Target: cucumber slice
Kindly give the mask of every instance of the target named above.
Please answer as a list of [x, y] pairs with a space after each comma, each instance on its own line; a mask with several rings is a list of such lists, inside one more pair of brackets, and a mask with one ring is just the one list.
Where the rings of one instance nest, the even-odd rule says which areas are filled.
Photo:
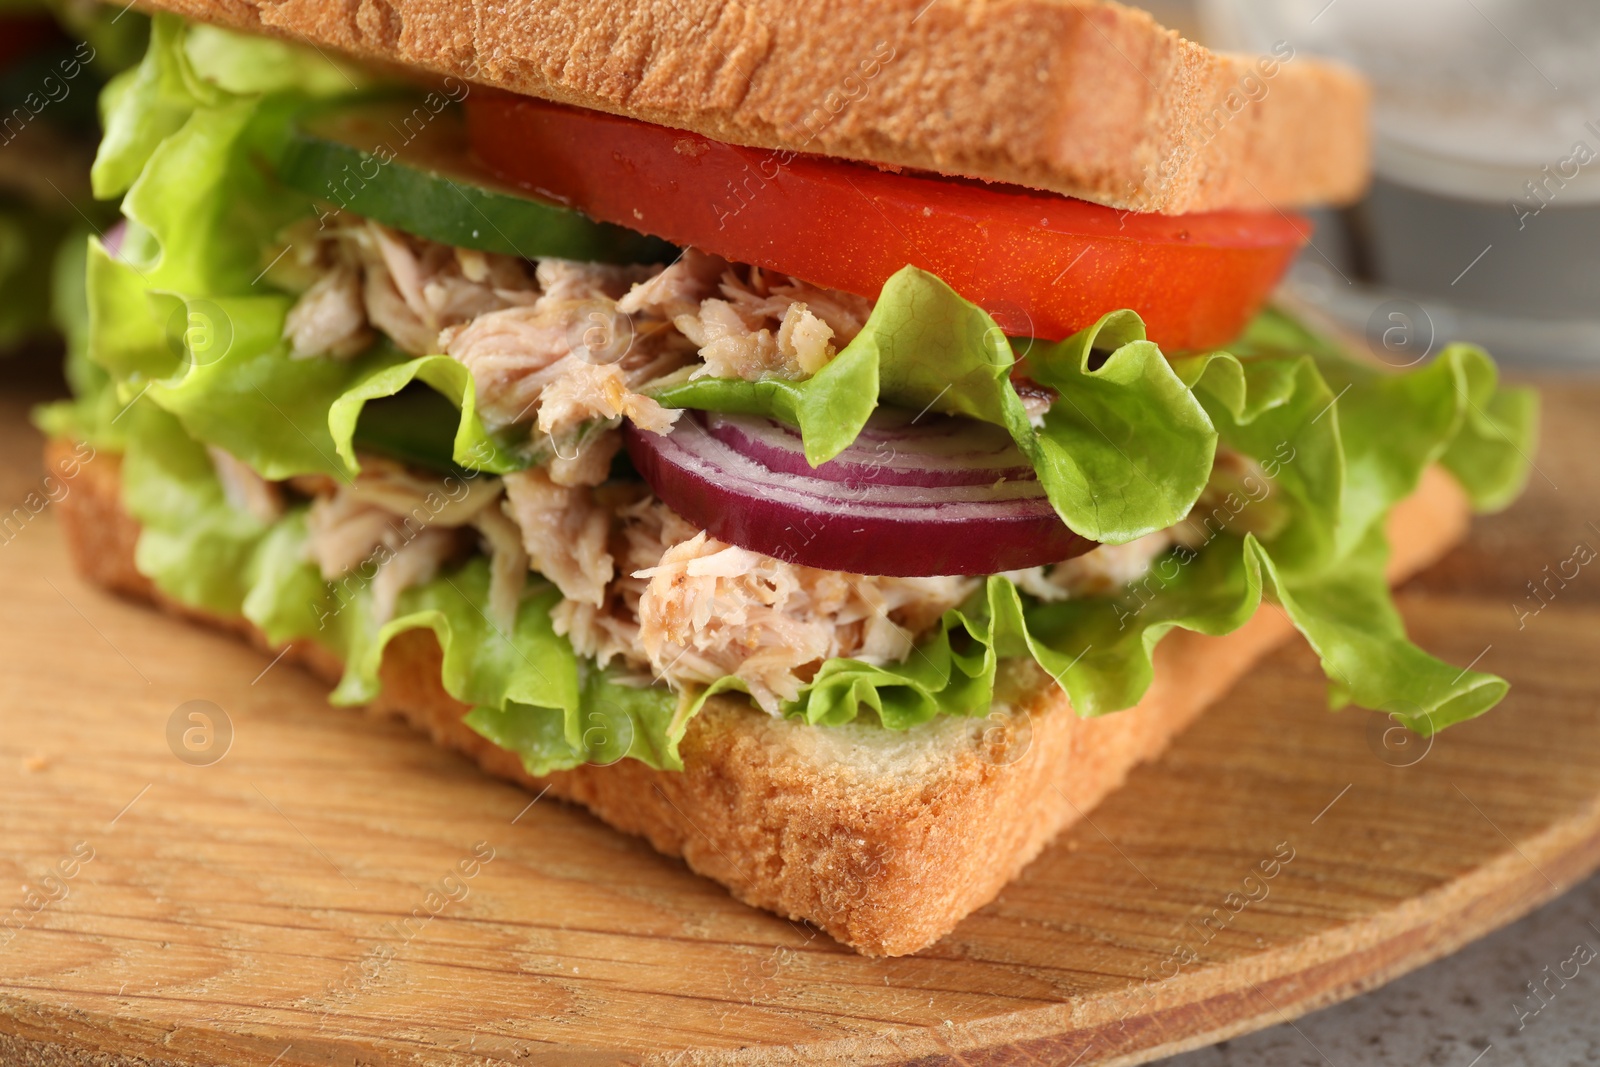
[[336, 207], [421, 237], [456, 246], [529, 258], [548, 257], [615, 263], [672, 262], [678, 251], [670, 244], [619, 226], [593, 221], [575, 210], [541, 199], [491, 175], [471, 158], [462, 117], [455, 105], [429, 108], [443, 99], [434, 93], [425, 100], [367, 100], [314, 109], [301, 116], [289, 137], [277, 171], [282, 183]]

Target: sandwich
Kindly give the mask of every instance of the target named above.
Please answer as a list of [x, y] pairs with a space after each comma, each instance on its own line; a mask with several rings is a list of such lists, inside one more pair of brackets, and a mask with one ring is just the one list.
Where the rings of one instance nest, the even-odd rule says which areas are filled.
[[352, 16], [316, 5], [160, 0], [147, 55], [106, 89], [93, 188], [123, 219], [88, 243], [75, 399], [40, 412], [55, 462], [76, 462], [79, 487], [60, 509], [76, 563], [91, 580], [286, 653], [329, 681], [333, 702], [391, 712], [496, 773], [581, 805], [760, 907], [812, 924], [866, 955], [914, 953], [947, 933], [1287, 636], [1303, 634], [1327, 671], [1330, 705], [1373, 708], [1426, 735], [1489, 710], [1507, 691], [1499, 677], [1439, 661], [1409, 641], [1388, 589], [1461, 538], [1470, 513], [1507, 506], [1525, 481], [1537, 409], [1529, 391], [1502, 388], [1485, 352], [1456, 344], [1405, 370], [1377, 366], [1268, 300], [1310, 230], [1295, 209], [1354, 198], [1366, 180], [1366, 90], [1356, 74], [1284, 49], [1263, 58], [1215, 55], [1113, 3], [726, 5], [709, 1], [484, 11], [403, 0]]

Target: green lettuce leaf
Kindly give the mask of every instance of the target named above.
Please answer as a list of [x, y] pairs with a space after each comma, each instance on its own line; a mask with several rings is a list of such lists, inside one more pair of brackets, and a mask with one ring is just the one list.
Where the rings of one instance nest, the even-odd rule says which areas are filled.
[[[1536, 395], [1529, 389], [1500, 390], [1495, 364], [1480, 347], [1452, 343], [1428, 363], [1406, 374], [1392, 374], [1346, 361], [1328, 363], [1329, 381], [1336, 388], [1359, 383], [1362, 402], [1343, 412], [1348, 434], [1354, 439], [1349, 449], [1353, 475], [1368, 492], [1351, 496], [1346, 535], [1353, 542], [1373, 520], [1414, 488], [1423, 467], [1439, 461], [1456, 476], [1480, 510], [1497, 510], [1509, 504], [1525, 487], [1537, 431]], [[1407, 453], [1404, 471], [1396, 472], [1393, 454], [1398, 449]]]
[[221, 356], [189, 363], [181, 374], [152, 383], [148, 393], [155, 402], [178, 417], [193, 436], [226, 449], [271, 480], [318, 472], [343, 477], [356, 469], [340, 457], [350, 443], [336, 436], [329, 415], [334, 403], [371, 374], [393, 366], [405, 357], [384, 345], [348, 361], [327, 359], [291, 360], [279, 333], [287, 299], [275, 296], [188, 302], [187, 309], [191, 323], [220, 312], [232, 326], [232, 344]]
[[1271, 541], [1274, 558], [1292, 572], [1313, 572], [1331, 561], [1346, 484], [1344, 437], [1334, 395], [1314, 357], [1307, 355], [1244, 359], [1220, 352], [1178, 360], [1174, 368], [1194, 389], [1228, 449], [1258, 461], [1265, 484], [1248, 474], [1233, 485], [1214, 473], [1213, 483], [1224, 489], [1189, 515], [1184, 529], [1207, 544], [1220, 533], [1253, 534]]
[[124, 503], [142, 528], [135, 555], [139, 572], [151, 578], [161, 592], [184, 604], [225, 617], [240, 615], [251, 587], [250, 572], [256, 546], [267, 526], [228, 504], [207, 452], [151, 404], [140, 402], [124, 416], [131, 426], [122, 466]]
[[1110, 313], [1093, 326], [1055, 346], [1034, 342], [1023, 361], [1023, 373], [1059, 393], [1037, 432], [1036, 468], [1051, 500], [1068, 525], [1091, 540], [1116, 544], [1171, 526], [1187, 516], [1210, 478], [1218, 434], [1205, 410], [1156, 345], [1146, 340], [1143, 322], [1131, 311]]
[[1353, 552], [1321, 575], [1292, 582], [1280, 578], [1265, 551], [1254, 545], [1261, 570], [1271, 585], [1271, 600], [1283, 610], [1318, 654], [1330, 682], [1330, 706], [1335, 709], [1350, 703], [1390, 713], [1426, 737], [1445, 727], [1481, 714], [1501, 701], [1509, 685], [1498, 676], [1454, 667], [1424, 652], [1408, 640], [1383, 573], [1389, 549], [1381, 527], [1373, 526]]
[[[535, 775], [588, 763], [606, 766], [628, 757], [657, 768], [682, 769], [677, 747], [683, 731], [671, 729], [677, 700], [659, 687], [624, 684], [613, 673], [597, 670], [581, 661], [580, 711], [575, 720], [554, 714], [549, 709], [517, 704], [496, 710], [487, 706], [476, 707], [465, 719], [466, 724], [492, 742], [522, 756], [526, 768]], [[575, 737], [570, 729], [574, 721], [578, 729]]]
[[1480, 349], [1466, 348], [1464, 357], [1480, 368], [1487, 368], [1490, 374], [1476, 373], [1465, 391], [1470, 406], [1459, 432], [1439, 460], [1468, 492], [1476, 509], [1482, 512], [1497, 512], [1509, 506], [1524, 490], [1533, 468], [1531, 456], [1537, 450], [1539, 409], [1537, 393], [1531, 389], [1495, 389], [1494, 365]]
[[1423, 735], [1489, 710], [1505, 695], [1507, 684], [1496, 676], [1449, 666], [1408, 641], [1382, 572], [1388, 548], [1377, 529], [1359, 551], [1314, 579], [1285, 580], [1270, 553], [1253, 535], [1226, 535], [1202, 551], [1181, 549], [1157, 562], [1150, 575], [1116, 598], [1085, 598], [1049, 604], [1034, 603], [1002, 576], [990, 576], [980, 597], [947, 614], [939, 630], [903, 663], [882, 667], [844, 659], [829, 660], [797, 701], [784, 710], [814, 723], [839, 725], [869, 710], [889, 729], [907, 729], [940, 714], [985, 714], [993, 699], [999, 662], [1008, 656], [1029, 655], [1068, 695], [1078, 715], [1099, 717], [1134, 705], [1153, 680], [1153, 652], [1174, 627], [1211, 635], [1227, 634], [1247, 622], [1265, 602], [1284, 613], [1318, 653], [1330, 681], [1330, 706], [1352, 703], [1392, 713]]
[[151, 20], [149, 44], [141, 63], [113, 77], [101, 97], [102, 142], [90, 176], [96, 197], [110, 199], [129, 191], [157, 149], [198, 111], [221, 107], [239, 97], [281, 93], [316, 97], [359, 89], [363, 77], [356, 68], [338, 64], [324, 54], [272, 39], [237, 34], [213, 27], [187, 24], [178, 16], [160, 13]]
[[450, 459], [462, 468], [500, 474], [527, 468], [530, 462], [510, 445], [490, 433], [476, 412], [476, 389], [469, 368], [448, 356], [437, 355], [408, 360], [375, 370], [341, 392], [328, 406], [327, 425], [335, 440], [339, 455], [351, 472], [358, 470], [355, 448], [360, 419], [370, 401], [397, 396], [412, 383], [422, 382], [453, 403], [459, 413]]
[[180, 127], [197, 104], [214, 96], [214, 88], [195, 76], [180, 47], [187, 28], [180, 18], [162, 15], [152, 21], [149, 46], [140, 64], [122, 72], [109, 83], [101, 96], [102, 143], [90, 176], [96, 197], [107, 199], [117, 197], [131, 186], [157, 145]]
[[86, 288], [86, 267], [89, 239], [87, 232], [62, 242], [53, 267], [51, 316], [65, 343], [64, 373], [74, 398], [40, 406], [33, 413], [33, 421], [47, 436], [88, 442], [96, 448], [120, 452], [125, 444], [120, 420], [123, 412], [107, 371], [88, 357], [90, 329]]

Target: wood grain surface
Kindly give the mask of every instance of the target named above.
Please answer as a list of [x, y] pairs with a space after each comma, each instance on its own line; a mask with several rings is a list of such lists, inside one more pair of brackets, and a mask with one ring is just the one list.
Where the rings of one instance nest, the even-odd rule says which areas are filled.
[[[1415, 637], [1435, 653], [1508, 675], [1513, 693], [1496, 713], [1427, 742], [1399, 745], [1383, 716], [1324, 712], [1321, 672], [1304, 646], [1285, 648], [1029, 868], [1002, 896], [921, 955], [865, 960], [813, 931], [736, 903], [718, 887], [583, 814], [487, 778], [396, 725], [328, 706], [312, 680], [237, 643], [104, 596], [72, 576], [48, 504], [38, 453], [24, 410], [50, 384], [16, 361], [0, 367], [0, 506], [11, 515], [0, 549], [0, 1062], [49, 1064], [946, 1064], [1132, 1064], [1276, 1022], [1377, 985], [1518, 916], [1577, 881], [1600, 862], [1600, 564], [1574, 564], [1600, 550], [1599, 385], [1548, 388], [1545, 444], [1527, 498], [1509, 513], [1479, 521], [1470, 543], [1398, 594]], [[197, 707], [216, 723], [210, 752], [198, 757], [179, 735]]]

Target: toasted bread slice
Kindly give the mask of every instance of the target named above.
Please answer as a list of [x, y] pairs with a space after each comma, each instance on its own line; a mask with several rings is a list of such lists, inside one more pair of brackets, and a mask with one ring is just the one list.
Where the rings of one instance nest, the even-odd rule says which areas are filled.
[[500, 3], [414, 0], [332, 5], [321, 0], [150, 0], [183, 15], [553, 100], [629, 116], [739, 144], [835, 156], [1031, 186], [1122, 208], [1168, 213], [1300, 206], [1348, 201], [1359, 194], [1369, 175], [1368, 90], [1358, 74], [1296, 53], [1286, 42], [1269, 58], [1216, 54], [1159, 26], [1147, 13], [1102, 0], [833, 0], [802, 4], [779, 0], [578, 0]]
[[[987, 720], [946, 717], [900, 734], [872, 725], [816, 727], [773, 718], [735, 701], [713, 701], [691, 724], [682, 746], [683, 772], [654, 771], [632, 760], [531, 778], [516, 756], [487, 742], [460, 721], [468, 709], [441, 689], [439, 651], [431, 631], [412, 631], [388, 646], [376, 710], [400, 716], [441, 744], [464, 752], [492, 773], [584, 805], [619, 830], [638, 834], [753, 905], [812, 923], [866, 955], [902, 955], [926, 947], [995, 895], [1048, 841], [1123, 782], [1134, 765], [1157, 756], [1174, 736], [1292, 630], [1280, 611], [1265, 605], [1244, 628], [1220, 638], [1176, 630], [1157, 647], [1155, 682], [1138, 707], [1099, 719], [1077, 719], [1059, 690], [1036, 667], [1015, 666], [1005, 680], [1005, 700]], [[76, 565], [89, 580], [243, 635], [265, 648], [265, 639], [244, 620], [206, 617], [164, 599], [133, 565], [138, 526], [122, 507], [118, 462], [109, 455], [83, 469], [76, 489], [57, 506]], [[1390, 579], [1398, 581], [1436, 559], [1464, 535], [1469, 511], [1465, 496], [1449, 475], [1431, 469], [1418, 491], [1392, 513]], [[293, 651], [305, 666], [331, 683], [342, 670], [337, 658], [319, 646], [301, 643]], [[56, 441], [49, 461], [54, 465], [72, 446]]]

